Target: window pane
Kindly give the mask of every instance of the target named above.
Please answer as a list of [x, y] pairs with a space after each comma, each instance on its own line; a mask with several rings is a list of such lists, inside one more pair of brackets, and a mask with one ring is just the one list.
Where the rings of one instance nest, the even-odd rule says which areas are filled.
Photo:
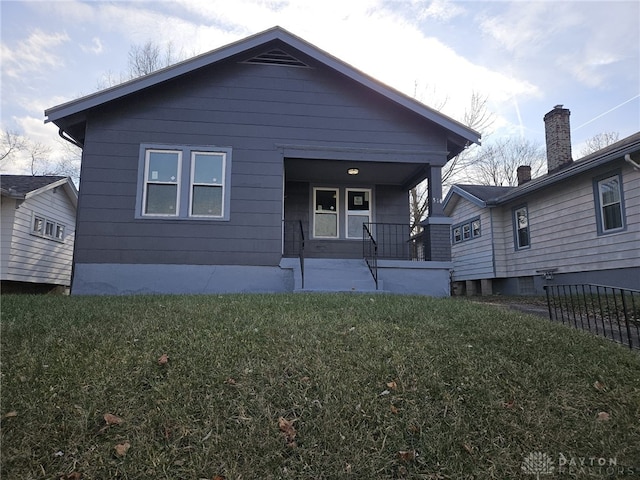
[[36, 233], [42, 234], [43, 228], [43, 219], [38, 217], [35, 217], [34, 220], [33, 231]]
[[152, 151], [149, 152], [148, 167], [148, 181], [167, 182], [177, 182], [178, 160], [179, 156], [178, 152], [160, 152]]
[[218, 154], [204, 154], [194, 154], [194, 183], [223, 184], [223, 156]]
[[349, 215], [348, 220], [348, 232], [347, 236], [351, 238], [362, 238], [363, 233], [363, 224], [369, 222], [369, 215]]
[[176, 213], [177, 195], [177, 185], [157, 184], [147, 184], [147, 191], [145, 213], [150, 214], [158, 214], [175, 215]]
[[222, 187], [216, 186], [194, 186], [193, 189], [192, 210], [192, 214], [195, 215], [222, 216]]
[[466, 240], [470, 238], [471, 236], [471, 229], [470, 224], [467, 224], [463, 225], [463, 238]]
[[348, 210], [363, 211], [369, 211], [369, 191], [348, 191]]
[[329, 213], [315, 213], [315, 236], [330, 237], [337, 237], [337, 214]]
[[315, 207], [317, 211], [336, 211], [337, 207], [337, 192], [333, 190], [316, 190], [315, 193], [316, 199], [315, 203]]
[[459, 227], [455, 227], [454, 230], [453, 236], [454, 238], [454, 243], [457, 243], [461, 241], [461, 228]]
[[620, 205], [619, 203], [615, 203], [615, 204], [603, 207], [603, 216], [604, 230], [616, 229], [622, 227], [622, 217]]
[[481, 236], [480, 235], [480, 220], [476, 220], [472, 222], [472, 229], [473, 237]]
[[49, 236], [53, 236], [54, 232], [54, 223], [52, 222], [47, 221], [45, 224], [45, 235]]
[[62, 225], [57, 225], [56, 230], [56, 238], [62, 240], [64, 236], [64, 226]]
[[620, 190], [617, 176], [607, 179], [600, 182], [600, 189], [603, 206], [618, 202], [620, 202]]
[[523, 228], [518, 230], [518, 246], [520, 247], [524, 247], [529, 245], [529, 239], [528, 228]]

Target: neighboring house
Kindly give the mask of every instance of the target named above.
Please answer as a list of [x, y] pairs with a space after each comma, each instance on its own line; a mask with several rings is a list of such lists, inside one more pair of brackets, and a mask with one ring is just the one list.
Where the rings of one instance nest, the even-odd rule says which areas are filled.
[[0, 218], [1, 241], [0, 246], [0, 275], [3, 292], [22, 291], [36, 292], [49, 290], [57, 286], [67, 287], [71, 285], [72, 262], [78, 193], [70, 178], [57, 176], [40, 176], [6, 175], [2, 174], [0, 178], [1, 209]]
[[574, 162], [571, 157], [569, 110], [558, 106], [545, 116], [547, 147], [548, 173], [538, 178], [530, 179], [530, 167], [518, 168], [519, 186], [505, 187], [473, 185], [454, 185], [444, 200], [444, 210], [453, 220], [451, 232], [453, 267], [453, 288], [458, 293], [477, 294], [542, 294], [544, 284], [579, 284], [590, 283], [636, 289], [640, 289], [640, 143], [640, 132], [630, 136]]
[[[304, 289], [311, 290], [375, 290], [373, 278], [363, 259], [363, 250], [371, 247], [371, 271], [377, 272], [381, 291], [448, 296], [450, 263], [449, 220], [442, 211], [441, 167], [471, 143], [478, 143], [480, 134], [381, 83], [281, 28], [277, 27], [154, 73], [47, 110], [46, 121], [56, 123], [62, 136], [83, 148], [79, 206], [72, 294], [255, 292], [280, 292]], [[430, 211], [421, 240], [410, 239], [408, 190], [427, 178], [429, 182]], [[377, 239], [378, 257], [371, 243], [363, 243], [363, 222]]]

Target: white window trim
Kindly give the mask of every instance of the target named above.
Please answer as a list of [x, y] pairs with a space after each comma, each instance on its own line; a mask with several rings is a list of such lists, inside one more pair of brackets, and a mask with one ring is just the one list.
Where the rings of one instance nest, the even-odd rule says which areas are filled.
[[[531, 244], [531, 224], [527, 206], [523, 205], [514, 209], [513, 212], [514, 236], [515, 248], [517, 250], [522, 250], [530, 248]], [[527, 245], [520, 245], [520, 234], [519, 236], [520, 229], [519, 225], [518, 212], [524, 210], [526, 214], [527, 224]]]
[[[220, 147], [212, 145], [186, 145], [176, 144], [142, 143], [139, 148], [138, 165], [138, 178], [134, 218], [138, 220], [197, 221], [217, 222], [221, 221], [226, 222], [230, 220], [231, 192], [232, 147]], [[148, 156], [150, 151], [169, 152], [180, 152], [178, 179], [178, 199], [176, 203], [176, 214], [145, 214], [147, 183], [155, 183], [148, 180]], [[192, 199], [192, 164], [190, 160], [193, 153], [202, 154], [213, 154], [224, 155], [224, 176], [222, 180], [223, 193], [222, 202], [222, 216], [198, 215], [191, 215]]]
[[[350, 239], [362, 239], [362, 233], [356, 237], [349, 237], [349, 219], [350, 215], [359, 215], [357, 216], [368, 215], [368, 224], [372, 223], [372, 190], [364, 188], [345, 188], [345, 238]], [[368, 193], [369, 199], [369, 210], [349, 210], [349, 192], [363, 192]]]
[[[333, 187], [313, 187], [313, 237], [320, 239], [340, 239], [340, 189]], [[331, 213], [317, 210], [316, 193], [319, 190], [331, 191], [335, 192], [336, 198], [336, 208], [335, 212], [336, 218], [336, 236], [324, 236], [316, 234], [316, 215], [319, 213]]]
[[[195, 149], [191, 151], [190, 179], [189, 188], [189, 217], [214, 218], [224, 218], [225, 214], [225, 194], [226, 162], [227, 154], [224, 152], [200, 151]], [[203, 215], [193, 214], [193, 192], [195, 186], [219, 186], [222, 190], [221, 215]], [[218, 183], [195, 183], [195, 163], [196, 155], [222, 156], [222, 166], [221, 181]]]
[[[30, 227], [30, 234], [34, 236], [62, 243], [64, 243], [65, 239], [66, 225], [43, 215], [32, 212], [32, 217]], [[41, 220], [41, 229], [39, 231], [34, 228], [36, 219]], [[46, 229], [47, 224], [51, 224], [51, 234], [47, 234]], [[57, 232], [60, 227], [62, 230], [62, 237], [57, 237]]]
[[[618, 174], [615, 174], [599, 179], [596, 183], [598, 195], [598, 202], [600, 226], [600, 230], [603, 234], [607, 234], [625, 230], [625, 217], [623, 205], [623, 195], [621, 185], [621, 176]], [[603, 197], [603, 193], [600, 187], [605, 182], [607, 182], [614, 178], [618, 180], [618, 201], [606, 204], [605, 203]], [[621, 220], [621, 226], [613, 228], [606, 228], [605, 219], [605, 207], [609, 206], [617, 204], [619, 209]]]
[[[166, 149], [150, 148], [145, 150], [145, 162], [143, 182], [142, 209], [141, 214], [146, 217], [178, 217], [180, 210], [181, 175], [182, 165], [182, 151], [168, 148]], [[177, 185], [176, 196], [176, 208], [174, 214], [158, 213], [146, 213], [146, 209], [148, 189], [148, 184], [159, 185]], [[149, 161], [151, 153], [174, 153], [178, 154], [177, 177], [175, 182], [170, 182], [152, 181], [148, 180], [149, 176]]]

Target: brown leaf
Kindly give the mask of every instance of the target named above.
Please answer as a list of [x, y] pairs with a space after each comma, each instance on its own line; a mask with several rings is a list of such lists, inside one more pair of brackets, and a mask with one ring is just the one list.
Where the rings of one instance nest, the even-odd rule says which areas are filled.
[[293, 421], [288, 420], [283, 417], [279, 417], [278, 422], [279, 430], [282, 432], [288, 447], [295, 448], [297, 445], [295, 441], [296, 431], [293, 425]]
[[397, 414], [399, 410], [392, 404], [391, 403], [390, 408], [391, 413], [396, 414]]
[[408, 451], [399, 451], [398, 454], [401, 460], [407, 462], [415, 460], [416, 454], [415, 450], [412, 450]]
[[507, 402], [503, 403], [503, 407], [506, 408], [510, 409], [514, 407], [515, 401], [516, 400], [512, 399]]
[[165, 353], [158, 358], [158, 363], [160, 366], [164, 366], [168, 364], [169, 358], [167, 354]]
[[131, 446], [129, 442], [123, 442], [125, 443], [116, 444], [114, 448], [117, 456], [122, 457], [124, 457]]
[[462, 446], [467, 453], [472, 454], [473, 452], [473, 447], [470, 445], [466, 443], [465, 442]]
[[107, 425], [121, 425], [124, 421], [122, 418], [115, 415], [109, 413], [105, 413], [103, 417]]
[[420, 431], [420, 427], [414, 424], [410, 424], [408, 427], [408, 431], [413, 434], [418, 434]]
[[396, 390], [397, 388], [397, 384], [394, 379], [386, 384], [388, 388], [392, 390]]
[[599, 381], [595, 381], [593, 385], [596, 390], [601, 391], [605, 391], [606, 389], [606, 388], [605, 384]]
[[221, 475], [215, 475], [217, 476], [213, 477], [213, 480], [225, 480], [226, 477], [225, 477]]
[[606, 412], [603, 411], [598, 413], [596, 419], [599, 421], [609, 421], [610, 419], [610, 414]]
[[75, 472], [75, 471], [61, 477], [60, 476], [60, 480], [79, 480], [82, 478], [82, 474], [79, 472]]
[[4, 418], [8, 418], [17, 417], [18, 414], [17, 411], [10, 411], [4, 415]]
[[236, 380], [230, 377], [226, 379], [224, 383], [225, 383], [229, 385], [236, 385]]

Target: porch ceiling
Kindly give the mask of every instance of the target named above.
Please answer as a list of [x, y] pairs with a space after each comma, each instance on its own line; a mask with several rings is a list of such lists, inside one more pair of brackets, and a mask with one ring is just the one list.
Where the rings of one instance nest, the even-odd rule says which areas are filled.
[[[392, 185], [399, 185], [408, 190], [425, 179], [428, 166], [423, 164], [409, 163], [375, 162], [335, 160], [302, 159], [286, 158], [285, 163], [285, 180], [290, 181], [296, 181], [332, 184], [354, 184], [373, 185], [377, 184]], [[349, 168], [358, 168], [358, 175], [352, 175], [348, 174]]]

